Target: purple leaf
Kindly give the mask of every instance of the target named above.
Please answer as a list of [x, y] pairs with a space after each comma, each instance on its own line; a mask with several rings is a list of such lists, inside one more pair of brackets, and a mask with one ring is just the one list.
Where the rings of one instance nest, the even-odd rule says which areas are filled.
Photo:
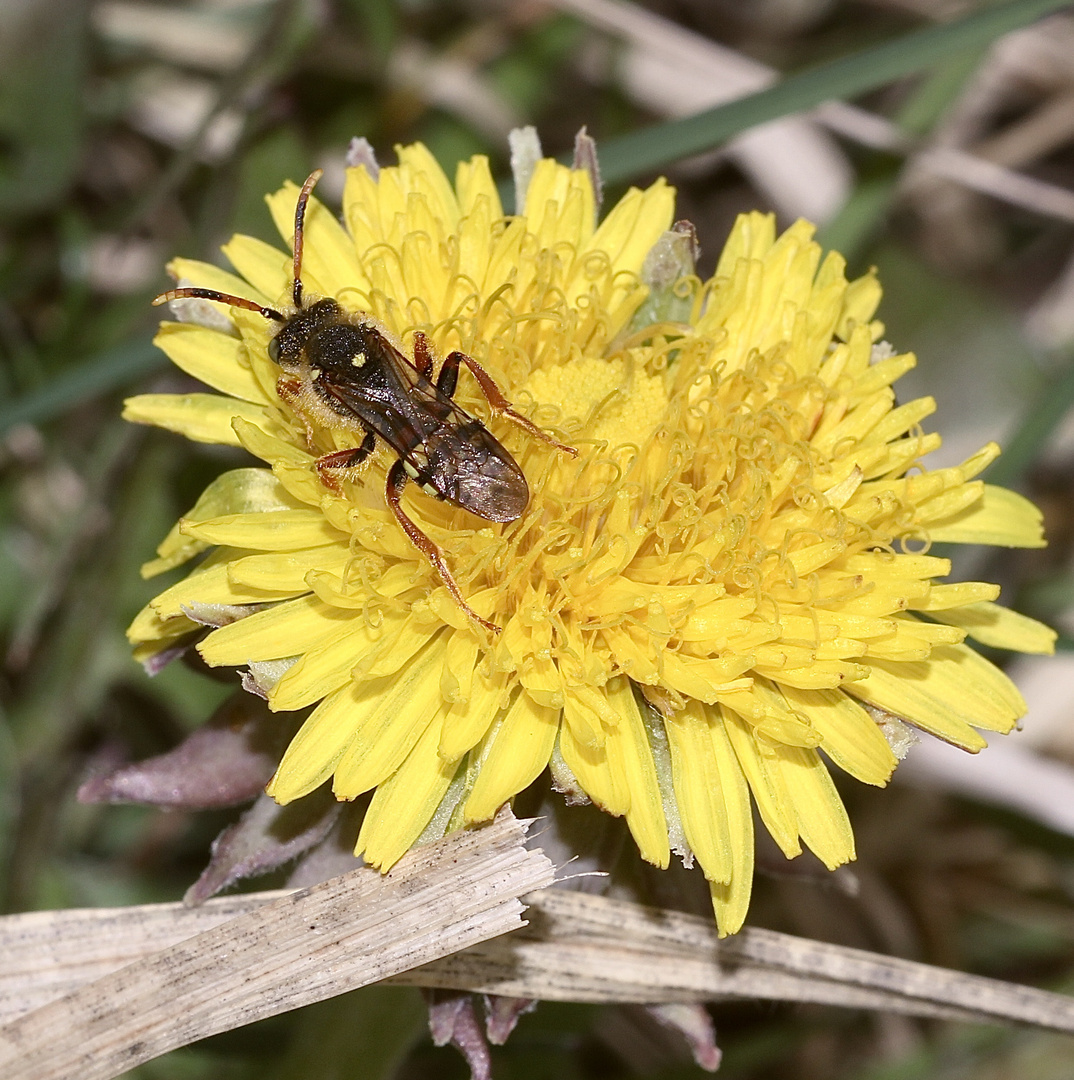
[[521, 1016], [533, 1011], [537, 1006], [538, 1000], [530, 998], [509, 997], [498, 995], [485, 995], [484, 999], [486, 1016], [486, 1031], [489, 1042], [495, 1045], [504, 1045], [511, 1034]]
[[289, 874], [286, 885], [290, 888], [305, 888], [342, 875], [364, 865], [364, 860], [354, 854], [356, 841], [368, 802], [364, 797], [356, 803], [341, 804], [341, 809], [331, 830], [324, 840], [301, 856]]
[[716, 1044], [714, 1024], [710, 1015], [702, 1005], [686, 1003], [665, 1003], [645, 1006], [645, 1011], [664, 1028], [678, 1034], [686, 1042], [697, 1065], [706, 1071], [713, 1072], [718, 1071], [723, 1053]]
[[242, 692], [228, 699], [207, 723], [169, 752], [132, 764], [126, 764], [88, 779], [78, 791], [78, 800], [85, 803], [140, 803], [176, 809], [210, 809], [237, 805], [255, 798], [269, 780], [277, 764], [290, 728], [270, 713], [264, 703]]
[[355, 167], [364, 166], [371, 178], [376, 182], [380, 172], [373, 147], [365, 137], [353, 137], [350, 141], [345, 161], [346, 167]]
[[230, 624], [255, 613], [263, 608], [263, 604], [234, 605], [218, 604], [210, 604], [193, 601], [188, 604], [180, 605], [182, 612], [191, 620], [201, 625], [213, 628], [219, 628]]
[[213, 843], [209, 865], [183, 898], [185, 903], [193, 907], [240, 880], [269, 872], [292, 860], [325, 839], [337, 817], [340, 807], [325, 787], [287, 806], [280, 806], [267, 795], [262, 795], [237, 822], [224, 830]]
[[711, 1019], [702, 1005], [672, 1003], [647, 1005], [616, 1005], [602, 1011], [595, 1026], [595, 1034], [638, 1075], [676, 1071], [691, 1060], [707, 1071], [715, 1071], [720, 1063], [721, 1053], [715, 1042], [714, 1028]]
[[595, 212], [599, 216], [603, 198], [603, 184], [600, 171], [599, 162], [595, 140], [587, 133], [587, 129], [584, 125], [575, 135], [572, 169], [586, 171], [589, 175], [595, 201]]
[[196, 639], [194, 635], [190, 635], [181, 639], [177, 643], [146, 656], [141, 662], [144, 670], [149, 677], [154, 677], [158, 674], [173, 661], [184, 655]]
[[435, 1046], [444, 1046], [450, 1042], [461, 1052], [469, 1066], [472, 1080], [491, 1080], [491, 1064], [489, 1050], [481, 1025], [476, 1016], [473, 996], [467, 992], [426, 990], [430, 1032]]

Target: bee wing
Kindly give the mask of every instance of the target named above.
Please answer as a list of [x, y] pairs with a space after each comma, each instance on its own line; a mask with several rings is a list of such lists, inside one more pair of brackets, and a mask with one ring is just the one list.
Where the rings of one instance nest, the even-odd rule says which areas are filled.
[[403, 459], [412, 460], [426, 441], [449, 429], [474, 420], [422, 375], [399, 353], [385, 349], [375, 377], [349, 378], [334, 372], [332, 379], [320, 383], [320, 392], [332, 398], [343, 411], [356, 417], [363, 425], [385, 441]]
[[[332, 402], [336, 413], [358, 420], [362, 427], [384, 440], [401, 459], [407, 475], [431, 495], [450, 502], [490, 521], [510, 521], [521, 515], [529, 499], [528, 487], [518, 464], [480, 421], [466, 412], [385, 341], [378, 342], [375, 354], [367, 342], [362, 363], [354, 368], [335, 366], [326, 380], [324, 370], [317, 378], [318, 391]], [[368, 362], [374, 354], [377, 362]]]

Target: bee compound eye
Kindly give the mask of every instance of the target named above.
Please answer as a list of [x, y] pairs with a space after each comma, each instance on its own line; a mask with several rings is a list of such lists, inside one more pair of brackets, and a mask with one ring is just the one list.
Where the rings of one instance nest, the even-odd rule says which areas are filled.
[[280, 345], [277, 337], [273, 337], [269, 342], [267, 348], [268, 355], [271, 360], [276, 363], [279, 363], [280, 355]]

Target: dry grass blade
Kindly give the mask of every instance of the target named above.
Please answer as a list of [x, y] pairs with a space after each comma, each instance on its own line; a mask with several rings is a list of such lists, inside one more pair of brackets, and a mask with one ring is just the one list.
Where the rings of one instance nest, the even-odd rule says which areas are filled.
[[[520, 895], [552, 882], [553, 868], [541, 852], [524, 850], [525, 827], [507, 813], [484, 829], [457, 833], [436, 844], [414, 850], [386, 876], [364, 868], [313, 887], [263, 900], [255, 908], [190, 937], [188, 922], [181, 940], [110, 972], [0, 1028], [0, 1071], [6, 1080], [50, 1080], [77, 1075], [83, 1080], [106, 1080], [178, 1046], [383, 979], [522, 925]], [[12, 961], [6, 970], [25, 973], [28, 947], [49, 943], [45, 964], [56, 988], [55, 965], [66, 944], [35, 915], [9, 917], [2, 953]], [[112, 923], [113, 933], [135, 940], [146, 909], [136, 909], [133, 924]], [[169, 919], [177, 929], [185, 924], [181, 910], [169, 904]]]
[[[796, 999], [871, 1007], [865, 999], [877, 993], [890, 1001], [897, 998], [904, 1004], [898, 1011], [920, 1013], [910, 1004], [933, 1005], [984, 1021], [1016, 1021], [1074, 1034], [1074, 999], [1054, 993], [864, 951], [750, 927], [737, 935], [719, 942], [714, 926], [704, 918], [556, 890], [545, 892], [538, 901], [531, 897], [533, 915], [541, 915], [526, 933], [542, 933], [557, 940], [615, 941], [643, 952], [661, 953], [665, 967], [686, 970], [689, 963], [706, 963], [723, 977], [734, 975], [741, 964], [776, 973], [799, 975], [812, 983], [828, 983], [830, 988], [819, 987], [817, 996]], [[650, 959], [644, 967], [649, 983], [660, 978], [659, 966]], [[832, 989], [837, 984], [851, 993], [840, 1002]], [[751, 989], [748, 996], [780, 996]], [[743, 991], [737, 988], [722, 991], [740, 995]], [[868, 992], [856, 1001], [855, 991]]]
[[[633, 1004], [698, 1003], [729, 998], [803, 1002], [881, 1011], [938, 1019], [978, 1022], [994, 1020], [992, 1016], [888, 992], [744, 962], [729, 962], [722, 956], [689, 954], [681, 950], [624, 941], [610, 936], [573, 940], [532, 940], [515, 934], [510, 938], [490, 941], [389, 980], [394, 983], [496, 994], [512, 998], [535, 998], [575, 1002]], [[545, 897], [530, 899], [541, 908]], [[583, 904], [600, 899], [583, 895]]]
[[[760, 929], [749, 929], [720, 942], [710, 921], [672, 911], [658, 911], [630, 903], [556, 889], [527, 896], [532, 925], [513, 935], [483, 942], [414, 969], [392, 975], [389, 982], [565, 1001], [654, 1003], [708, 1001], [728, 997], [810, 1002], [970, 1022], [1019, 1022], [1074, 1034], [1074, 1001], [1057, 994]], [[205, 941], [207, 928], [231, 921], [241, 911], [281, 902], [279, 892], [216, 900], [194, 910], [171, 904], [104, 911], [37, 913], [0, 919], [0, 948], [11, 961], [0, 981], [0, 1016], [35, 1006], [109, 970], [196, 934]]]
[[761, 929], [747, 928], [734, 937], [720, 941], [709, 920], [672, 911], [658, 911], [630, 903], [558, 890], [527, 898], [531, 915], [531, 927], [507, 940], [490, 941], [402, 976], [392, 981], [508, 995], [591, 1002], [694, 1002], [730, 997], [810, 1002], [972, 1022], [1021, 1022], [1074, 1034], [1074, 1000], [1044, 991]]

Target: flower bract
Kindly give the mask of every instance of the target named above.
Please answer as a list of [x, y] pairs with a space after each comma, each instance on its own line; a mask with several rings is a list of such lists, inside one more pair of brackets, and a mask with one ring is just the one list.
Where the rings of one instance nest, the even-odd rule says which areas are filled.
[[[916, 361], [882, 344], [875, 275], [848, 281], [841, 256], [822, 253], [805, 221], [778, 235], [770, 214], [740, 216], [709, 279], [694, 276], [689, 231], [674, 227], [674, 191], [663, 181], [628, 192], [601, 221], [590, 173], [541, 159], [527, 182], [520, 212], [505, 214], [485, 158], [460, 163], [452, 184], [424, 146], [401, 147], [397, 167], [348, 169], [341, 221], [314, 198], [305, 219], [304, 289], [373, 318], [407, 357], [420, 330], [441, 358], [458, 349], [478, 360], [520, 412], [580, 451], [576, 460], [494, 418], [464, 369], [454, 401], [486, 422], [525, 472], [532, 498], [518, 520], [494, 525], [408, 486], [405, 511], [444, 552], [467, 603], [503, 630], [494, 636], [467, 618], [384, 505], [384, 480], [396, 456], [383, 445], [338, 493], [318, 479], [315, 458], [360, 442], [352, 429], [306, 429], [275, 391], [279, 371], [266, 350], [279, 325], [254, 312], [189, 300], [183, 321], [163, 324], [156, 341], [176, 365], [208, 386], [210, 392], [134, 397], [126, 416], [208, 442], [244, 448], [263, 464], [222, 474], [161, 544], [150, 575], [199, 559], [187, 576], [152, 600], [129, 630], [139, 656], [152, 657], [202, 630], [199, 611], [229, 613], [196, 646], [208, 664], [246, 666], [276, 711], [311, 708], [267, 789], [280, 803], [300, 798], [329, 781], [339, 800], [373, 791], [356, 849], [372, 865], [387, 869], [420, 838], [487, 819], [550, 766], [555, 783], [624, 818], [645, 860], [666, 867], [673, 850], [695, 858], [709, 883], [721, 933], [737, 931], [746, 915], [753, 874], [755, 815], [789, 858], [808, 848], [830, 868], [854, 858], [853, 834], [830, 768], [879, 786], [893, 773], [902, 721], [973, 752], [986, 746], [981, 731], [1008, 732], [1026, 707], [1011, 681], [963, 639], [1024, 651], [1051, 651], [1048, 628], [995, 604], [999, 588], [983, 582], [945, 583], [951, 563], [928, 550], [934, 541], [1040, 547], [1040, 514], [1025, 498], [976, 478], [999, 452], [991, 443], [960, 465], [930, 469], [922, 461], [941, 441], [921, 426], [935, 406], [928, 397], [897, 404], [892, 386]], [[176, 278], [286, 311], [292, 284], [290, 253], [239, 235], [223, 249], [237, 274], [181, 258], [170, 266]], [[281, 234], [290, 242], [298, 188], [289, 184], [267, 199]]]

